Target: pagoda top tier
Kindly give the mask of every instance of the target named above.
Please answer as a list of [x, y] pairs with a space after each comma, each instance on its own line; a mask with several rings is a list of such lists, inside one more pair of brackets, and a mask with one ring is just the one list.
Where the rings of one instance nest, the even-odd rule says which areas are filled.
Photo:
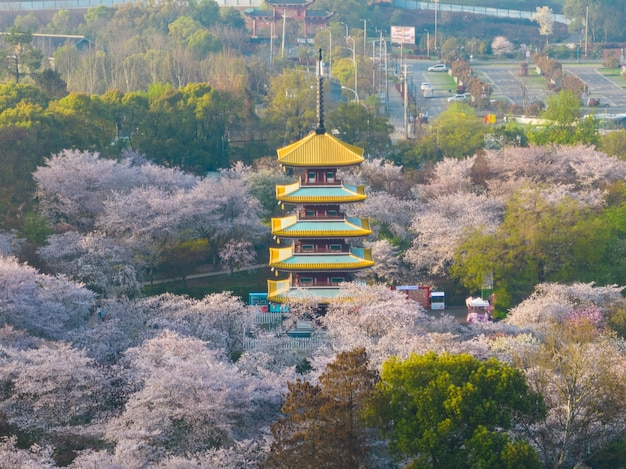
[[306, 6], [310, 5], [315, 2], [312, 0], [266, 0], [265, 4], [266, 3], [274, 7], [282, 7], [289, 6], [287, 7], [300, 6]]
[[290, 167], [302, 167], [306, 168], [323, 167], [344, 167], [358, 165], [364, 161], [363, 153], [363, 149], [344, 142], [327, 133], [312, 132], [301, 140], [277, 150], [279, 164]]

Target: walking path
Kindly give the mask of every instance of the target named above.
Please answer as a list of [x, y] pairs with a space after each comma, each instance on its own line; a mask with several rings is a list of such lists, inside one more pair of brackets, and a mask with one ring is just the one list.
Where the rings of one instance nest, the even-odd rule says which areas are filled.
[[[228, 275], [229, 273], [249, 271], [267, 267], [267, 264], [257, 264], [255, 265], [247, 266], [242, 268], [236, 269], [230, 272], [225, 270], [219, 270], [202, 272], [194, 274], [188, 275], [185, 278], [188, 280], [209, 277], [213, 276]], [[142, 285], [146, 286], [167, 283], [177, 282], [181, 280], [181, 277], [177, 277], [173, 278], [157, 279], [150, 281], [142, 282]]]

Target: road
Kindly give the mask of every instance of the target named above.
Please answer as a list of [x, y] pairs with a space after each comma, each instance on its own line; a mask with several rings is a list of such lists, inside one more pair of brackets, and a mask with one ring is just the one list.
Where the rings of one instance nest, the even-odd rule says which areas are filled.
[[[484, 82], [493, 87], [492, 96], [497, 99], [506, 99], [509, 103], [523, 105], [539, 100], [544, 102], [550, 93], [542, 81], [519, 76], [519, 62], [511, 62], [502, 63], [484, 62], [472, 62], [472, 68]], [[427, 114], [431, 120], [448, 107], [447, 99], [454, 93], [448, 74], [428, 72], [427, 68], [434, 62], [408, 59], [404, 61], [407, 65], [407, 81], [416, 99], [418, 112]], [[600, 63], [566, 63], [562, 64], [565, 72], [576, 76], [588, 86], [588, 97], [599, 98], [602, 103], [608, 103], [609, 107], [597, 109], [598, 113], [618, 114], [626, 113], [626, 80], [621, 83], [618, 78], [615, 83], [599, 73]], [[404, 139], [404, 111], [403, 98], [394, 85], [400, 77], [390, 76], [388, 104], [388, 112], [390, 123], [396, 129], [392, 135], [393, 143]], [[433, 88], [433, 97], [423, 98], [420, 88], [421, 82], [430, 82]], [[589, 108], [588, 112], [593, 112], [594, 108]], [[408, 116], [409, 122], [412, 116]]]

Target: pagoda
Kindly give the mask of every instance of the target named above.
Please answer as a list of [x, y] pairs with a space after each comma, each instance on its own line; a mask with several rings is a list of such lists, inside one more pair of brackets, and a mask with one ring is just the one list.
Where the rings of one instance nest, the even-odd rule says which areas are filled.
[[271, 8], [271, 10], [266, 8], [251, 8], [244, 11], [245, 17], [252, 22], [252, 36], [257, 38], [258, 30], [257, 23], [268, 25], [269, 23], [271, 37], [277, 37], [277, 23], [282, 23], [284, 38], [284, 31], [286, 18], [292, 20], [302, 25], [301, 33], [305, 38], [309, 38], [309, 34], [314, 35], [316, 31], [327, 27], [328, 20], [332, 17], [334, 13], [323, 10], [314, 10], [308, 8], [315, 2], [312, 0], [265, 0], [265, 4]]
[[278, 149], [278, 161], [282, 168], [291, 171], [298, 179], [292, 184], [276, 186], [276, 198], [283, 208], [287, 205], [293, 209], [290, 215], [271, 219], [271, 232], [279, 247], [270, 248], [269, 266], [279, 279], [268, 281], [268, 298], [270, 302], [280, 303], [306, 295], [316, 297], [321, 305], [326, 304], [339, 293], [339, 284], [354, 280], [354, 273], [373, 265], [371, 250], [359, 246], [359, 242], [371, 233], [368, 218], [347, 217], [340, 207], [345, 204], [360, 202], [366, 199], [365, 186], [345, 184], [337, 175], [337, 169], [360, 165], [364, 161], [363, 149], [346, 143], [327, 133], [324, 127], [323, 106], [323, 79], [321, 71], [321, 48], [318, 63], [318, 127], [304, 138], [288, 146]]

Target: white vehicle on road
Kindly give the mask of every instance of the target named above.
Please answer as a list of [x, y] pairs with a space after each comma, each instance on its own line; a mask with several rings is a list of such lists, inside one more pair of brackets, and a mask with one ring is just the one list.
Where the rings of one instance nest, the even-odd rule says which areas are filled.
[[432, 66], [428, 67], [428, 71], [431, 72], [446, 72], [448, 71], [448, 67], [444, 64], [443, 63], [439, 63]]
[[467, 101], [467, 96], [464, 94], [457, 94], [455, 95], [450, 97], [446, 100], [450, 103], [459, 102], [463, 102]]
[[423, 91], [427, 89], [428, 89], [432, 88], [431, 84], [427, 82], [423, 82], [422, 84], [421, 82], [420, 89]]

